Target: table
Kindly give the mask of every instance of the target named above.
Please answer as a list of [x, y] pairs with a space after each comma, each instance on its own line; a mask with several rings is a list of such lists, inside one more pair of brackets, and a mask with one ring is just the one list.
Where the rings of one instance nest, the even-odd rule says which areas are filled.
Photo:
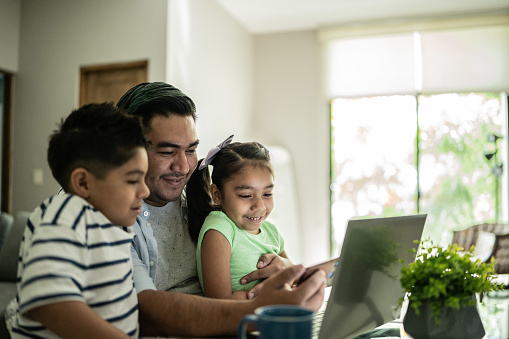
[[[482, 339], [505, 339], [509, 338], [509, 290], [502, 290], [504, 291], [491, 292], [483, 298], [483, 301], [478, 303], [478, 308], [484, 327], [486, 334]], [[405, 336], [404, 331], [401, 331], [402, 323], [400, 319], [383, 325], [371, 331], [356, 337], [355, 339], [368, 339], [372, 338], [381, 339], [413, 339], [409, 336]], [[325, 299], [327, 300], [331, 290], [327, 287]], [[236, 337], [216, 337], [216, 339], [230, 339]], [[148, 339], [157, 339], [155, 338], [145, 338]], [[179, 338], [170, 338], [177, 339]]]
[[[491, 292], [483, 297], [483, 301], [478, 303], [478, 310], [486, 333], [483, 339], [505, 339], [509, 338], [509, 290], [502, 290], [504, 291]], [[395, 321], [378, 327], [379, 330], [400, 328], [400, 335], [395, 337], [393, 332], [390, 336], [369, 336], [363, 335], [356, 338], [365, 338], [390, 339], [394, 338], [409, 339], [413, 338], [402, 330], [402, 320], [397, 320]]]

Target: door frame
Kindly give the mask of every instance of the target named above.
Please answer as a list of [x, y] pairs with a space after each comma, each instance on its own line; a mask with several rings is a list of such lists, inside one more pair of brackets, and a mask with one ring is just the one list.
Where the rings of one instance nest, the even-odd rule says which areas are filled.
[[2, 149], [1, 182], [1, 203], [0, 208], [2, 212], [11, 213], [12, 204], [11, 197], [12, 159], [12, 116], [14, 87], [14, 74], [0, 69], [0, 73], [4, 74], [4, 91], [3, 96], [4, 100], [3, 107], [3, 124], [1, 145]]

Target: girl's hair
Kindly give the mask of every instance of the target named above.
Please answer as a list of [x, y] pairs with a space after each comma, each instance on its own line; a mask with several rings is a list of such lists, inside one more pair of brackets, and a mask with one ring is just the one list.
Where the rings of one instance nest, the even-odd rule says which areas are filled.
[[192, 175], [186, 186], [186, 190], [188, 209], [188, 215], [189, 231], [191, 236], [194, 241], [198, 241], [198, 236], [205, 219], [211, 211], [220, 210], [219, 206], [214, 205], [210, 192], [210, 185], [214, 183], [222, 194], [225, 183], [238, 174], [247, 166], [258, 166], [268, 169], [272, 175], [274, 175], [272, 166], [270, 160], [269, 151], [259, 143], [255, 142], [235, 142], [227, 145], [216, 154], [210, 164], [214, 167], [211, 176], [207, 166], [202, 170], [198, 169], [203, 160], [200, 160], [197, 168]]

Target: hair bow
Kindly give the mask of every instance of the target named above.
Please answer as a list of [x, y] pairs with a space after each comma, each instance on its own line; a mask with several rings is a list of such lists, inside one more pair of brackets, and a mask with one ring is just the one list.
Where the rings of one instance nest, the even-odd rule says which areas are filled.
[[232, 140], [234, 135], [231, 135], [221, 143], [215, 147], [211, 149], [201, 163], [199, 167], [199, 170], [201, 170], [210, 164], [217, 153], [223, 148], [227, 145], [231, 143]]

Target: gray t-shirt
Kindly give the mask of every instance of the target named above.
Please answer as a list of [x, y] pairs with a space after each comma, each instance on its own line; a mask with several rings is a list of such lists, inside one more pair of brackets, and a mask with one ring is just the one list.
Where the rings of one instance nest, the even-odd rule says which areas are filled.
[[158, 261], [156, 271], [156, 279], [155, 284], [158, 290], [163, 290], [182, 293], [199, 294], [203, 295], [199, 282], [196, 265], [196, 245], [192, 240], [189, 234], [187, 221], [183, 218], [181, 208], [181, 199], [171, 202], [162, 207], [157, 207], [146, 205], [150, 213], [148, 222], [152, 228], [158, 247]]

